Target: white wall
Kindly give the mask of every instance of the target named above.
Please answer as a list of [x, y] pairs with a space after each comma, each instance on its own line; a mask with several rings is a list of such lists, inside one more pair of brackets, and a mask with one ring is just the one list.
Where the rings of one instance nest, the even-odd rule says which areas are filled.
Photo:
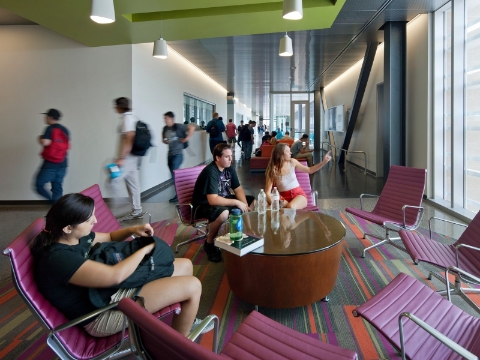
[[117, 118], [113, 110], [112, 99], [121, 96], [131, 97], [131, 46], [120, 46], [89, 48], [40, 26], [30, 26], [0, 26], [0, 75], [2, 85], [0, 89], [1, 118], [2, 130], [0, 134], [0, 184], [0, 200], [33, 200], [41, 198], [32, 189], [33, 178], [42, 160], [38, 155], [41, 150], [36, 138], [45, 130], [44, 115], [38, 114], [52, 108], [57, 108], [64, 114], [61, 123], [70, 130], [72, 148], [69, 155], [69, 166], [64, 184], [64, 192], [78, 191], [94, 183], [98, 183], [105, 177], [102, 166], [115, 151]]
[[[150, 154], [144, 158], [141, 170], [141, 184], [142, 190], [148, 189], [171, 178], [167, 164], [167, 158], [168, 146], [161, 142], [161, 136], [164, 125], [163, 114], [168, 111], [172, 111], [176, 117], [176, 122], [183, 123], [183, 96], [185, 92], [216, 104], [217, 113], [223, 114], [225, 124], [226, 122], [227, 106], [226, 91], [214, 81], [192, 65], [180, 55], [170, 48], [168, 58], [163, 60], [152, 57], [153, 43], [133, 45], [132, 87], [133, 105], [133, 110], [136, 115], [151, 125], [156, 137], [154, 142], [157, 147], [150, 150]], [[184, 153], [184, 160], [182, 167], [195, 166], [211, 157], [206, 132], [202, 131], [197, 131], [190, 142], [190, 146]]]
[[[428, 102], [428, 15], [422, 15], [407, 25], [407, 166], [427, 168], [428, 164], [429, 135]], [[377, 173], [377, 97], [376, 90], [377, 84], [383, 82], [384, 62], [384, 52], [383, 44], [378, 47], [376, 55], [350, 145], [350, 150], [364, 150], [367, 154], [367, 169]], [[345, 104], [345, 108], [350, 110], [361, 69], [362, 61], [360, 61], [334, 81], [324, 88], [328, 107]], [[363, 167], [363, 158], [359, 155], [348, 155], [349, 160]], [[337, 148], [343, 145], [344, 134], [336, 132], [335, 137]]]
[[[132, 98], [132, 106], [135, 114], [150, 124], [157, 137], [156, 145], [143, 160], [141, 190], [146, 190], [170, 178], [166, 162], [166, 147], [160, 141], [164, 112], [172, 110], [180, 123], [183, 118], [183, 91], [216, 103], [220, 112], [226, 113], [226, 91], [173, 51], [169, 51], [169, 58], [164, 61], [152, 58], [152, 44], [128, 45], [90, 48], [40, 26], [0, 26], [0, 77], [3, 85], [0, 89], [1, 119], [2, 129], [0, 136], [0, 200], [36, 200], [42, 198], [32, 190], [32, 183], [38, 168], [42, 161], [38, 154], [42, 150], [36, 139], [45, 129], [44, 116], [38, 114], [52, 108], [58, 108], [64, 115], [60, 122], [71, 131], [72, 146], [69, 156], [69, 166], [64, 183], [64, 193], [79, 191], [98, 182], [106, 195], [105, 180], [107, 175], [103, 168], [115, 157], [117, 147], [119, 116], [113, 109], [113, 99], [122, 96]], [[185, 158], [184, 166], [196, 165], [210, 157], [205, 133], [196, 132]]]

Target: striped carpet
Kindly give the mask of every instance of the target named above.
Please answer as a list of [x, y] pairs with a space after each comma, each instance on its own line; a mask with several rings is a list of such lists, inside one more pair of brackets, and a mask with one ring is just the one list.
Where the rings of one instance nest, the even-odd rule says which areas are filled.
[[[271, 309], [260, 307], [259, 312], [289, 327], [323, 341], [356, 351], [361, 359], [399, 359], [392, 346], [368, 324], [361, 319], [353, 317], [352, 310], [370, 298], [387, 284], [400, 272], [409, 274], [434, 289], [442, 289], [442, 284], [435, 280], [429, 282], [426, 278], [431, 267], [423, 265], [415, 266], [406, 253], [387, 245], [370, 251], [364, 260], [360, 256], [363, 247], [372, 243], [368, 240], [361, 239], [362, 231], [382, 233], [379, 227], [360, 220], [343, 211], [324, 211], [343, 222], [347, 229], [346, 241], [344, 241], [342, 258], [336, 286], [329, 296], [330, 302], [318, 302], [305, 307], [290, 309]], [[214, 312], [220, 319], [220, 348], [232, 335], [236, 329], [254, 308], [253, 304], [246, 303], [236, 298], [230, 290], [224, 271], [223, 263], [209, 263], [199, 241], [180, 248], [178, 256], [190, 258], [194, 264], [195, 274], [202, 281], [203, 289], [199, 312], [199, 318]], [[0, 281], [0, 358], [17, 359], [51, 359], [56, 357], [45, 345], [46, 333], [33, 317], [13, 287], [10, 279]], [[179, 226], [174, 244], [192, 236], [192, 229]], [[213, 331], [204, 335], [199, 341], [204, 347], [211, 348]], [[471, 313], [476, 314], [460, 298], [454, 297], [454, 303]], [[473, 300], [480, 304], [480, 296], [472, 295]]]

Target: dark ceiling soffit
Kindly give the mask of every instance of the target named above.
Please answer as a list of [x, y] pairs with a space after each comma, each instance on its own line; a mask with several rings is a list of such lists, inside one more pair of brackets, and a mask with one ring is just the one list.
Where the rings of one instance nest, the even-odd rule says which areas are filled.
[[[283, 7], [283, 1], [279, 2], [228, 6], [219, 7], [199, 8], [180, 10], [150, 12], [127, 14], [123, 14], [124, 17], [134, 23], [139, 22], [180, 19], [213, 16], [254, 13], [264, 12], [281, 11]], [[303, 8], [313, 8], [331, 6], [335, 6], [338, 0], [303, 0]]]
[[326, 73], [329, 69], [357, 39], [373, 22], [394, 0], [387, 0], [369, 20], [367, 23], [365, 23], [359, 31], [348, 43], [333, 60], [323, 71], [320, 75], [315, 78], [315, 79], [309, 87], [311, 90], [315, 85]]

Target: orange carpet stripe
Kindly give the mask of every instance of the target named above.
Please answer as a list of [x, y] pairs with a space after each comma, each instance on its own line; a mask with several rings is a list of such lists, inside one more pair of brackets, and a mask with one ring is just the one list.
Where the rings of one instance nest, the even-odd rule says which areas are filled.
[[209, 264], [207, 264], [204, 270], [202, 275], [199, 279], [202, 283], [204, 279], [208, 272], [210, 266], [210, 262]]
[[352, 330], [354, 334], [364, 359], [378, 359], [379, 355], [376, 350], [375, 346], [370, 337], [362, 318], [353, 316], [352, 311], [357, 307], [353, 305], [344, 306], [345, 312], [349, 321], [351, 325]]
[[310, 328], [310, 332], [313, 333], [317, 333], [317, 330], [315, 322], [314, 317], [312, 306], [313, 305], [308, 305], [307, 307], [308, 321], [309, 319]]
[[[363, 232], [357, 225], [350, 222], [344, 212], [341, 212], [340, 215], [345, 223], [348, 225], [351, 230], [360, 241], [363, 245], [364, 247], [368, 247], [372, 245], [372, 241], [362, 238], [364, 237], [364, 233]], [[374, 259], [378, 261], [382, 261], [384, 258], [378, 250], [378, 249], [375, 248], [371, 250], [370, 249], [369, 253]]]
[[18, 312], [26, 307], [26, 304], [22, 304], [22, 305], [18, 307], [12, 311], [6, 316], [4, 318], [0, 319], [0, 323], [2, 323], [6, 321], [8, 319], [14, 315]]
[[6, 355], [16, 347], [22, 343], [21, 337], [31, 329], [39, 323], [35, 321], [31, 324], [19, 334], [15, 337], [11, 343], [1, 351], [0, 352], [0, 359], [6, 357]]
[[418, 274], [420, 278], [424, 278], [429, 287], [433, 289], [435, 291], [437, 290], [435, 286], [433, 285], [432, 281], [428, 280], [428, 278], [424, 277], [424, 274], [418, 269], [418, 265], [415, 265], [411, 260], [410, 262], [407, 258], [406, 263], [410, 268], [412, 268], [414, 272]]
[[[221, 320], [225, 305], [227, 302], [230, 290], [226, 274], [224, 274], [221, 281], [216, 297], [215, 296], [215, 301], [211, 310], [211, 314], [214, 314], [218, 316], [219, 320]], [[210, 331], [202, 336], [200, 343], [203, 346], [208, 349], [211, 349], [213, 341], [213, 331]]]
[[33, 352], [30, 356], [25, 359], [28, 360], [32, 360], [36, 358], [37, 354], [38, 354], [43, 351], [46, 347], [46, 343], [42, 343], [35, 352]]
[[184, 256], [185, 258], [192, 259], [197, 251], [200, 245], [198, 244], [192, 243], [188, 250], [187, 251]]
[[367, 299], [371, 299], [371, 295], [366, 286], [357, 269], [350, 256], [347, 254], [345, 249], [343, 249], [342, 252], [345, 259], [349, 264], [350, 268], [354, 274], [355, 278], [362, 289]]
[[0, 298], [0, 306], [2, 305], [11, 299], [15, 296], [17, 295], [17, 293], [16, 289], [12, 288], [12, 289], [8, 291], [3, 295]]

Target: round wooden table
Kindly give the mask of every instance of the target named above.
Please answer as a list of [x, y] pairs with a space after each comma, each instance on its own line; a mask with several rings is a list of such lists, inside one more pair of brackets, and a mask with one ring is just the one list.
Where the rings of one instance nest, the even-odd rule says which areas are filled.
[[[265, 245], [241, 257], [226, 251], [222, 250], [228, 282], [233, 293], [243, 300], [258, 306], [273, 308], [290, 308], [308, 305], [327, 297], [335, 285], [341, 258], [342, 248], [341, 244], [346, 234], [345, 226], [341, 222], [330, 216], [316, 212], [287, 209], [282, 209], [275, 214], [270, 211], [263, 215], [253, 212], [243, 213], [244, 233], [264, 237]], [[228, 226], [226, 222], [219, 231], [219, 236], [228, 232]]]

